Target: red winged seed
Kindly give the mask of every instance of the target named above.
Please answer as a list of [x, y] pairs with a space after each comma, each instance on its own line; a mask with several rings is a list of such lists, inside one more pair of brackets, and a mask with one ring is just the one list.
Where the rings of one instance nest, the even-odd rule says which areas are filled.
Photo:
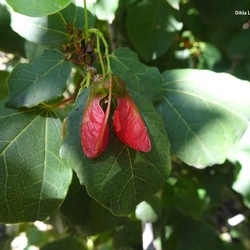
[[138, 110], [130, 96], [126, 95], [128, 96], [117, 98], [118, 104], [115, 110], [113, 119], [114, 129], [118, 138], [124, 143], [128, 145], [132, 148], [139, 151], [145, 152], [149, 152], [151, 149], [151, 144], [150, 139], [148, 135], [147, 129], [140, 115]]
[[81, 141], [83, 150], [85, 155], [89, 158], [96, 158], [107, 148], [109, 139], [109, 128], [107, 123], [107, 119], [109, 115], [109, 109], [107, 109], [105, 113], [100, 105], [100, 100], [104, 97], [96, 97], [96, 98], [88, 102], [85, 109], [81, 129]]

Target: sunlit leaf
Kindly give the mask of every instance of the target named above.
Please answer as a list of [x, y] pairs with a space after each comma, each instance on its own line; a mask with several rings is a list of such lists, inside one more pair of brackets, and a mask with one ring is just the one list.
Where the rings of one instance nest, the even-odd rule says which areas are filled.
[[12, 107], [32, 107], [42, 102], [51, 100], [61, 95], [64, 91], [66, 87], [67, 81], [71, 71], [71, 63], [65, 60], [62, 53], [56, 50], [45, 50], [42, 56], [30, 63], [26, 64], [21, 64], [17, 65], [11, 73], [8, 79], [10, 97], [9, 98], [8, 105]]
[[204, 70], [187, 70], [171, 70], [163, 73], [163, 89], [162, 102], [157, 108], [164, 120], [165, 124], [170, 140], [173, 152], [183, 161], [188, 164], [201, 168], [206, 166], [224, 162], [233, 144], [240, 139], [247, 128], [250, 115], [250, 82], [240, 80], [228, 74], [222, 73], [216, 73]]
[[25, 0], [20, 1], [18, 0], [7, 0], [7, 2], [15, 11], [28, 16], [42, 16], [52, 14], [57, 12], [61, 10], [70, 4], [71, 0], [57, 0], [49, 1], [31, 0], [33, 1]]
[[27, 221], [44, 220], [58, 208], [67, 194], [67, 190], [71, 180], [71, 171], [59, 157], [59, 150], [62, 138], [61, 133], [62, 123], [54, 113], [48, 110], [36, 109], [26, 110], [20, 111], [12, 109], [6, 109], [1, 101], [0, 112], [0, 173], [0, 222], [14, 223]]
[[[71, 3], [69, 6], [61, 11], [56, 13], [52, 15], [39, 17], [30, 17], [19, 14], [20, 13], [11, 12], [11, 28], [15, 31], [21, 36], [30, 41], [35, 43], [57, 47], [61, 49], [61, 45], [70, 41], [71, 37], [67, 30], [67, 25], [73, 25], [75, 28], [83, 30], [84, 26], [84, 12], [82, 8], [78, 7]], [[92, 27], [94, 22], [94, 18], [89, 12], [89, 27]], [[25, 27], [25, 29], [22, 28]]]
[[136, 218], [144, 222], [156, 222], [159, 218], [162, 212], [160, 200], [156, 197], [152, 197], [150, 200], [141, 202], [141, 203], [137, 205], [135, 212]]
[[94, 6], [95, 12], [96, 15], [99, 20], [105, 20], [110, 22], [110, 24], [113, 20], [115, 16], [115, 12], [118, 6], [118, 4], [119, 0], [97, 0]]
[[179, 10], [180, 6], [180, 4], [181, 0], [166, 0], [172, 7], [178, 10]]
[[[164, 183], [169, 173], [170, 167], [170, 156], [168, 140], [167, 136], [160, 118], [153, 107], [143, 98], [137, 95], [134, 99], [140, 113], [144, 120], [148, 130], [152, 145], [152, 150], [147, 153], [143, 153], [136, 151], [119, 141], [112, 128], [110, 132], [110, 141], [106, 150], [102, 155], [95, 159], [89, 159], [84, 156], [81, 146], [80, 139], [80, 129], [84, 107], [86, 103], [87, 95], [85, 90], [78, 98], [75, 108], [67, 118], [65, 139], [61, 149], [61, 155], [76, 172], [79, 179], [82, 184], [86, 185], [87, 192], [100, 203], [116, 215], [124, 216], [132, 212], [136, 205], [142, 200], [147, 199], [159, 190]], [[131, 92], [132, 97], [136, 96]]]

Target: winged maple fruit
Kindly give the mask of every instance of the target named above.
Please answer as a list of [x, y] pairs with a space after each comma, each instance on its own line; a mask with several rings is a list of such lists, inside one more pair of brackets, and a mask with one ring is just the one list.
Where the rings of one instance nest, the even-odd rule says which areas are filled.
[[137, 151], [148, 152], [151, 150], [151, 142], [144, 122], [137, 108], [129, 94], [122, 79], [113, 76], [109, 76], [105, 78], [100, 75], [97, 75], [91, 84], [87, 103], [84, 112], [81, 129], [81, 141], [84, 154], [90, 158], [96, 158], [107, 148], [109, 140], [109, 128], [108, 121], [112, 99], [116, 99], [117, 103], [113, 117], [113, 126], [116, 134], [120, 141], [126, 144]]

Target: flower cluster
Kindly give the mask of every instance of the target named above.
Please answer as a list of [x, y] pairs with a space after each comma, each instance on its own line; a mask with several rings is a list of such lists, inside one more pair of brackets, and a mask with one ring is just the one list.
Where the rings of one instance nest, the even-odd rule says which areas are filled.
[[[109, 117], [112, 98], [115, 98], [117, 102], [113, 117], [113, 128], [119, 140], [136, 150], [144, 152], [149, 152], [151, 149], [151, 144], [147, 129], [141, 116], [137, 108], [125, 87], [124, 83], [120, 78], [111, 76], [105, 77], [97, 75], [91, 84], [87, 103], [85, 109], [81, 129], [81, 141], [84, 154], [89, 158], [96, 158], [107, 148], [109, 140], [109, 130], [108, 119]], [[104, 110], [104, 105], [107, 108]]]

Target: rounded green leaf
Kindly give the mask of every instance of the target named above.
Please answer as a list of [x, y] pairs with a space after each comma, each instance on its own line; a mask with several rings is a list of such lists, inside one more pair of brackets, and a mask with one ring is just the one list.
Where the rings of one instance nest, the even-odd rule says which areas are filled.
[[55, 0], [49, 1], [31, 0], [33, 1], [27, 0], [21, 0], [23, 1], [15, 0], [7, 0], [7, 2], [14, 10], [15, 11], [20, 13], [24, 15], [36, 17], [41, 16], [49, 15], [57, 12], [61, 10], [70, 4], [71, 0]]
[[143, 200], [148, 199], [162, 187], [170, 171], [170, 150], [167, 136], [164, 128], [161, 119], [151, 104], [143, 98], [132, 93], [131, 94], [138, 109], [144, 120], [148, 130], [152, 145], [152, 150], [147, 153], [143, 153], [136, 151], [119, 141], [112, 128], [110, 132], [110, 142], [105, 152], [99, 157], [95, 159], [89, 159], [84, 156], [81, 146], [80, 139], [80, 130], [83, 112], [87, 98], [87, 91], [83, 91], [78, 98], [75, 107], [67, 118], [66, 129], [66, 135], [61, 150], [61, 154], [76, 172], [79, 179], [82, 184], [86, 185], [87, 192], [100, 203], [116, 215], [123, 216], [127, 215], [132, 212], [136, 205]]
[[72, 170], [66, 166], [59, 156], [59, 150], [62, 139], [61, 136], [62, 123], [54, 113], [48, 110], [36, 109], [19, 111], [5, 108], [3, 102], [1, 102], [0, 111], [0, 173], [0, 221], [7, 223], [14, 223], [27, 221], [44, 220], [60, 206], [67, 193], [68, 187], [71, 181]]
[[222, 73], [216, 73], [206, 70], [198, 70], [184, 69], [182, 70], [171, 70], [163, 72], [163, 84], [162, 101], [157, 108], [164, 120], [165, 126], [169, 136], [173, 152], [183, 161], [188, 164], [199, 168], [224, 162], [231, 148], [241, 137], [247, 128], [250, 115], [250, 82], [240, 80], [228, 74]]
[[64, 54], [56, 50], [45, 50], [41, 57], [27, 64], [18, 64], [11, 73], [8, 79], [9, 89], [9, 96], [8, 105], [11, 107], [32, 107], [37, 105], [42, 102], [52, 100], [62, 95], [66, 87], [67, 80], [71, 72], [71, 63], [64, 59]]

